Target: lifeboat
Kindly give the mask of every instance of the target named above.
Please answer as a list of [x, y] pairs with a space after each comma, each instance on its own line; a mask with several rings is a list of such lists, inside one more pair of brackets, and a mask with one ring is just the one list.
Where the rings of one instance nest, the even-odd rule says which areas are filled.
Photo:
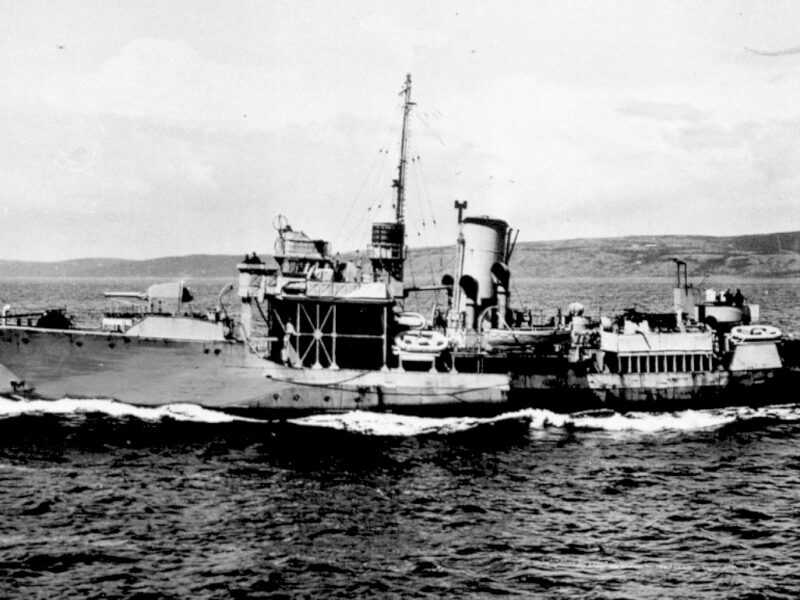
[[510, 328], [506, 329], [498, 328], [492, 328], [487, 330], [484, 334], [484, 345], [489, 349], [521, 348], [547, 342], [561, 342], [569, 340], [569, 333], [552, 327], [543, 327], [541, 328]]
[[403, 312], [397, 316], [396, 320], [397, 324], [410, 329], [422, 329], [427, 323], [426, 319], [422, 314], [414, 312]]
[[732, 328], [730, 335], [731, 341], [738, 344], [743, 343], [777, 341], [782, 337], [782, 332], [777, 327], [766, 325], [745, 325]]
[[394, 341], [396, 347], [400, 352], [433, 356], [437, 355], [442, 351], [447, 348], [448, 344], [447, 338], [441, 333], [436, 331], [407, 331], [397, 335]]

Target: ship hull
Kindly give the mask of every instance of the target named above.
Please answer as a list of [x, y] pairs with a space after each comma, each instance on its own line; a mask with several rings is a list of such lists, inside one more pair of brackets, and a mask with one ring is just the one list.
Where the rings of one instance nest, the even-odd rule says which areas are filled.
[[229, 341], [174, 340], [129, 337], [118, 333], [8, 327], [0, 329], [0, 393], [24, 393], [43, 398], [109, 398], [140, 406], [155, 406], [176, 403], [190, 403], [212, 408], [269, 417], [294, 416], [300, 414], [362, 410], [457, 414], [499, 412], [508, 402], [509, 383], [507, 375], [414, 372], [313, 369], [287, 367], [260, 357], [244, 343]]
[[716, 371], [668, 374], [577, 374], [571, 370], [555, 374], [457, 373], [296, 368], [281, 365], [257, 355], [245, 343], [230, 341], [173, 340], [129, 337], [119, 333], [10, 327], [0, 329], [0, 393], [26, 392], [41, 398], [109, 398], [141, 406], [187, 403], [270, 418], [314, 413], [365, 410], [431, 415], [496, 414], [509, 409], [542, 408], [564, 413], [602, 408], [618, 410], [675, 410], [730, 405], [753, 405], [774, 402], [780, 389], [800, 379], [796, 371], [756, 370], [742, 372]]
[[750, 406], [771, 404], [779, 401], [782, 390], [800, 381], [800, 374], [784, 369], [756, 369], [736, 373], [724, 370], [672, 373], [648, 373], [626, 374], [601, 373], [577, 374], [570, 371], [558, 374], [512, 374], [510, 400], [517, 406], [534, 406], [558, 412], [573, 412], [598, 409], [609, 409], [617, 411], [669, 411], [743, 405]]
[[241, 344], [224, 341], [167, 340], [129, 337], [115, 332], [92, 332], [8, 328], [0, 330], [0, 362], [38, 396], [46, 398], [73, 397], [111, 398], [138, 405], [155, 405], [173, 402], [210, 403], [216, 406], [235, 405], [256, 401], [264, 394], [263, 378], [258, 367], [260, 361]]

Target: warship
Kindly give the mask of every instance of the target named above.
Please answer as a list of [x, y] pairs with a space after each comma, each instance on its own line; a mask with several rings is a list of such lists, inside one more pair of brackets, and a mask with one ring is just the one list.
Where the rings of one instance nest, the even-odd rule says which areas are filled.
[[[510, 265], [519, 232], [499, 218], [464, 215], [468, 203], [456, 201], [458, 232], [454, 267], [433, 286], [409, 286], [404, 276], [407, 255], [404, 210], [409, 115], [412, 109], [410, 75], [402, 90], [402, 132], [392, 221], [373, 223], [366, 265], [338, 258], [325, 240], [313, 238], [278, 216], [274, 256], [266, 263], [253, 254], [237, 265], [239, 284], [223, 287], [216, 306], [201, 314], [184, 309], [192, 293], [180, 282], [152, 286], [145, 292], [109, 292], [107, 297], [136, 301], [140, 305], [108, 312], [96, 329], [76, 327], [63, 309], [24, 314], [5, 306], [0, 317], [0, 393], [45, 398], [106, 398], [146, 406], [182, 403], [278, 418], [311, 413], [362, 410], [441, 415], [494, 414], [528, 408], [543, 408], [563, 412], [602, 409], [666, 410], [769, 402], [771, 393], [797, 372], [797, 347], [776, 328], [760, 323], [760, 308], [739, 297], [721, 296], [689, 284], [686, 263], [676, 259], [677, 276], [671, 313], [646, 313], [630, 310], [612, 317], [589, 318], [580, 304], [573, 302], [547, 319], [534, 319], [530, 312], [512, 306]], [[447, 303], [422, 312], [405, 309], [410, 293], [445, 292]], [[229, 311], [226, 300], [236, 289], [240, 307]]]

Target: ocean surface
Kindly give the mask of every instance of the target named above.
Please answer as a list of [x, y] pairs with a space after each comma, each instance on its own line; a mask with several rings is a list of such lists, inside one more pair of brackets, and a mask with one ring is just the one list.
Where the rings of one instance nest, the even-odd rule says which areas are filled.
[[[486, 419], [433, 419], [359, 413], [310, 417], [273, 425], [183, 404], [152, 408], [133, 407], [106, 399], [35, 401], [0, 396], [0, 598], [390, 598], [461, 597], [787, 599], [800, 597], [800, 411], [796, 390], [786, 390], [763, 408], [734, 407], [673, 413], [595, 413], [563, 415], [533, 410]], [[514, 293], [538, 311], [581, 301], [589, 314], [608, 314], [630, 306], [668, 310], [672, 304], [669, 280], [605, 281], [598, 280], [530, 282]], [[86, 280], [0, 280], [0, 302], [30, 308], [63, 304], [84, 323], [100, 316], [103, 289], [144, 289], [151, 281]], [[800, 281], [714, 281], [713, 286], [738, 288], [762, 306], [762, 318], [793, 334], [800, 330]], [[200, 309], [211, 304], [224, 281], [193, 281]]]

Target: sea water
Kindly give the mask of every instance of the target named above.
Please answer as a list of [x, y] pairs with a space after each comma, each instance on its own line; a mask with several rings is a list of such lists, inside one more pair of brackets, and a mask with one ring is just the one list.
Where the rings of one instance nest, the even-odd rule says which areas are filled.
[[[0, 598], [224, 598], [365, 597], [728, 598], [794, 598], [800, 595], [797, 565], [800, 561], [800, 408], [794, 390], [786, 390], [768, 406], [658, 413], [598, 412], [564, 415], [534, 409], [490, 418], [434, 419], [358, 412], [300, 418], [278, 425], [181, 404], [146, 409], [99, 398], [50, 401], [0, 398]], [[669, 281], [604, 282], [551, 280], [523, 288], [536, 307], [553, 308], [578, 299], [590, 314], [609, 313], [638, 303], [654, 310], [670, 309]], [[2, 282], [0, 300], [29, 308], [60, 303], [87, 320], [100, 316], [102, 289], [144, 288], [149, 282], [15, 280]], [[730, 282], [720, 284], [739, 288], [762, 306], [763, 318], [789, 331], [800, 323], [797, 282]], [[195, 282], [202, 302], [211, 303], [221, 282]]]

